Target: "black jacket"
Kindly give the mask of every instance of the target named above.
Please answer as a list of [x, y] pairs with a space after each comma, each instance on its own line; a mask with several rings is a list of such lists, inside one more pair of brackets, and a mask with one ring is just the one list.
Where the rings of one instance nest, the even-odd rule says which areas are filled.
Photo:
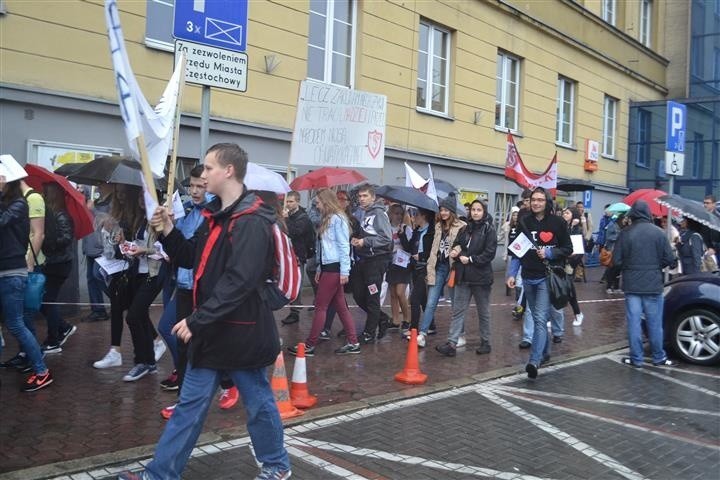
[[6, 205], [0, 203], [0, 253], [0, 271], [18, 269], [23, 267], [27, 268], [26, 258], [29, 242], [30, 229], [29, 210], [28, 205], [25, 199], [20, 197]]
[[[411, 265], [418, 269], [426, 266], [431, 251], [434, 238], [435, 229], [433, 224], [427, 225], [427, 231], [422, 238], [423, 244], [423, 252], [418, 255], [418, 260], [411, 258]], [[420, 243], [420, 230], [417, 226], [413, 231], [411, 238], [407, 239], [406, 235], [400, 235], [400, 241], [403, 249], [412, 255], [418, 254]]]
[[676, 268], [677, 260], [673, 253], [665, 232], [652, 223], [650, 211], [647, 203], [638, 200], [631, 209], [628, 215], [632, 220], [632, 224], [621, 231], [613, 251], [613, 264], [621, 269], [623, 277], [623, 289], [625, 293], [641, 295], [661, 294], [663, 289], [663, 268], [667, 267]]
[[[195, 269], [194, 312], [186, 319], [193, 336], [188, 347], [190, 361], [194, 367], [231, 370], [260, 368], [273, 364], [280, 350], [279, 336], [271, 309], [261, 297], [259, 290], [271, 275], [274, 249], [271, 227], [276, 220], [275, 211], [252, 192], [246, 192], [234, 203], [221, 211], [219, 197], [210, 202], [203, 213], [206, 218], [193, 237], [186, 240], [177, 228], [161, 240], [166, 251], [181, 267]], [[232, 222], [232, 232], [227, 232]]]
[[314, 257], [315, 243], [315, 231], [312, 223], [305, 209], [299, 207], [294, 213], [289, 215], [286, 221], [289, 236], [292, 242], [293, 248], [300, 263], [305, 263], [307, 259]]
[[547, 212], [541, 221], [532, 214], [524, 215], [519, 222], [521, 232], [531, 241], [534, 246], [520, 260], [522, 267], [522, 278], [527, 279], [538, 279], [546, 277], [546, 268], [544, 262], [537, 254], [536, 248], [548, 246], [552, 248], [552, 258], [549, 263], [556, 264], [563, 264], [572, 251], [572, 244], [568, 232], [565, 221], [556, 215]]
[[[492, 261], [495, 257], [497, 248], [497, 234], [491, 218], [486, 213], [482, 220], [476, 221], [470, 220], [467, 226], [457, 236], [453, 249], [459, 245], [460, 253], [453, 265], [456, 272], [456, 283], [475, 285], [491, 285], [493, 281]], [[468, 264], [464, 264], [459, 260], [459, 256], [467, 256], [471, 259]]]
[[46, 257], [45, 264], [50, 265], [71, 262], [73, 258], [73, 245], [74, 227], [72, 219], [67, 212], [63, 211], [53, 212], [48, 209], [46, 212], [45, 223], [45, 236], [42, 245], [42, 250]]

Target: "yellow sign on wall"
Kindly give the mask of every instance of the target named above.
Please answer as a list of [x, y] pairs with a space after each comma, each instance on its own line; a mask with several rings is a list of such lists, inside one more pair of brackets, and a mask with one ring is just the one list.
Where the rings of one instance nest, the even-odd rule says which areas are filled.
[[474, 200], [479, 198], [486, 202], [488, 201], [488, 191], [474, 191], [461, 189], [459, 190], [460, 196], [460, 203], [464, 204], [466, 203], [470, 203]]

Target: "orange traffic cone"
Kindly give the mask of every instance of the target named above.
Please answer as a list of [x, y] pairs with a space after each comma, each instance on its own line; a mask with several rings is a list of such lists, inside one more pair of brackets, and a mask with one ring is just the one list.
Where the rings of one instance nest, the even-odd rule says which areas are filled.
[[294, 407], [290, 400], [288, 385], [283, 355], [281, 350], [276, 360], [271, 380], [271, 385], [278, 410], [282, 419], [287, 419], [302, 415], [304, 412]]
[[394, 379], [399, 382], [414, 385], [424, 384], [427, 379], [427, 375], [422, 373], [419, 368], [417, 337], [417, 330], [412, 328], [407, 354], [405, 368], [394, 376]]
[[307, 382], [306, 369], [305, 346], [304, 341], [298, 344], [290, 390], [290, 395], [293, 406], [305, 409], [313, 407], [317, 402], [317, 397], [309, 393]]

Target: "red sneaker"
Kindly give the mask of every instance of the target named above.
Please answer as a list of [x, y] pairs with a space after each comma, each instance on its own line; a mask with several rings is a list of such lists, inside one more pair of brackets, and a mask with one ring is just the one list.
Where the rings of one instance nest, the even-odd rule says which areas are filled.
[[222, 409], [229, 409], [233, 407], [238, 401], [239, 397], [239, 393], [238, 388], [234, 386], [228, 389], [222, 389], [221, 394], [219, 398], [219, 407]]
[[169, 406], [162, 409], [161, 411], [161, 415], [164, 419], [168, 420], [172, 415], [177, 405], [178, 404], [174, 404]]
[[53, 378], [51, 374], [48, 370], [44, 375], [34, 374], [29, 377], [26, 382], [22, 388], [22, 392], [31, 392], [39, 390], [48, 386], [53, 382]]

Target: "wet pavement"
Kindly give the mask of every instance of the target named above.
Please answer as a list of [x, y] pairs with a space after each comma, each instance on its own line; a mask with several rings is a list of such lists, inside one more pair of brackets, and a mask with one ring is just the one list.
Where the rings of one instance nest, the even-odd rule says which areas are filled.
[[[343, 342], [336, 338], [318, 345], [315, 356], [307, 359], [309, 389], [320, 398], [318, 406], [286, 424], [300, 430], [288, 430], [295, 478], [465, 478], [479, 475], [483, 468], [522, 475], [505, 478], [531, 478], [524, 475], [572, 478], [572, 471], [555, 472], [521, 464], [516, 471], [500, 462], [489, 468], [479, 452], [492, 443], [482, 423], [502, 421], [491, 410], [510, 411], [494, 397], [507, 398], [505, 391], [488, 396], [478, 380], [515, 374], [522, 369], [528, 352], [517, 348], [521, 338], [521, 324], [510, 318], [510, 300], [498, 280], [492, 294], [492, 354], [479, 356], [473, 352], [479, 342], [477, 320], [473, 309], [467, 321], [468, 345], [453, 358], [442, 358], [432, 347], [445, 341], [449, 320], [450, 306], [440, 308], [436, 317], [439, 331], [420, 354], [421, 370], [429, 376], [426, 386], [414, 387], [396, 383], [392, 376], [404, 366], [407, 343], [395, 333], [373, 345], [364, 346], [361, 355], [337, 356], [331, 352]], [[0, 370], [0, 478], [49, 478], [69, 472], [102, 472], [92, 476], [75, 476], [71, 478], [101, 478], [109, 473], [99, 467], [148, 457], [165, 423], [158, 412], [173, 402], [176, 394], [160, 390], [159, 383], [173, 369], [168, 354], [159, 362], [159, 373], [129, 384], [121, 378], [132, 367], [132, 349], [127, 328], [123, 336], [123, 366], [104, 370], [92, 369], [92, 363], [107, 353], [110, 322], [78, 323], [79, 330], [68, 342], [62, 353], [47, 357], [56, 382], [49, 388], [28, 395], [18, 392], [23, 377], [13, 371]], [[599, 283], [600, 269], [588, 269], [588, 283], [576, 283], [585, 321], [581, 327], [571, 327], [572, 314], [568, 308], [564, 342], [553, 345], [553, 363], [623, 347], [625, 343], [622, 296], [607, 296]], [[227, 411], [212, 406], [200, 443], [215, 445], [191, 460], [186, 478], [252, 478], [256, 470], [244, 436], [244, 414], [239, 405]], [[323, 429], [311, 421], [324, 417], [335, 418], [340, 413], [389, 408], [404, 397], [413, 397], [407, 407], [420, 409], [409, 424], [390, 425], [382, 415], [370, 415], [371, 423], [352, 416], [352, 431], [346, 438], [332, 437], [343, 447], [336, 451], [314, 441], [324, 436], [305, 435], [303, 427], [319, 433]], [[543, 456], [554, 457], [554, 445], [535, 444], [532, 436], [526, 439], [509, 423], [504, 428], [508, 449], [535, 458], [537, 448], [550, 449]], [[592, 376], [582, 376], [594, 387], [613, 384], [630, 373], [620, 364], [604, 357]], [[276, 316], [285, 346], [302, 341], [309, 330], [311, 312], [303, 311], [300, 323], [283, 327], [279, 321], [286, 313], [280, 310]], [[434, 407], [424, 394], [446, 390], [454, 386], [470, 389]], [[715, 444], [715, 457], [708, 455], [717, 467], [718, 416], [710, 416], [709, 436], [702, 441]], [[563, 383], [548, 380], [559, 372], [543, 369], [533, 388], [549, 388]], [[718, 413], [718, 369], [707, 369], [714, 386], [714, 409], [692, 407]], [[446, 465], [439, 469], [416, 472], [406, 466], [434, 460]], [[628, 393], [628, 402], [645, 402], [632, 396], [638, 390], [620, 382], [615, 390]], [[385, 460], [384, 452], [406, 455], [407, 461]], [[649, 367], [636, 378], [655, 381]], [[288, 373], [292, 372], [294, 357], [284, 355]], [[377, 440], [359, 443], [361, 430]], [[15, 353], [13, 341], [9, 338], [5, 358]], [[353, 318], [362, 327], [361, 311], [353, 308]], [[348, 453], [360, 448], [368, 449], [367, 456]], [[536, 402], [526, 408], [541, 409], [550, 408]], [[325, 457], [332, 456], [331, 467], [322, 467]], [[481, 470], [459, 471], [449, 464]], [[153, 318], [159, 318], [160, 307], [152, 307]], [[450, 440], [469, 441], [471, 445], [453, 444]], [[573, 395], [584, 395], [569, 383]], [[522, 377], [514, 377], [521, 387], [526, 382]], [[678, 438], [696, 433], [680, 432]], [[332, 334], [341, 328], [337, 321]], [[341, 470], [352, 473], [336, 476]], [[457, 456], [464, 450], [469, 457]], [[537, 425], [524, 423], [526, 429]], [[413, 429], [422, 425], [422, 432]]]

